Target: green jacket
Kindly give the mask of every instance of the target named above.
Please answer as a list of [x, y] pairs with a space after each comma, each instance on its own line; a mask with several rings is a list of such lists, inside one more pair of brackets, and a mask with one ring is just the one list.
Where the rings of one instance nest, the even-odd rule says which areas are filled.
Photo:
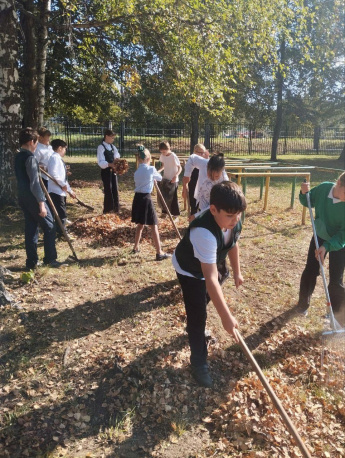
[[[327, 251], [338, 251], [345, 247], [345, 202], [333, 203], [332, 199], [328, 197], [330, 191], [334, 185], [334, 183], [328, 182], [324, 182], [310, 190], [310, 196], [311, 206], [315, 208], [315, 226], [317, 235], [325, 241], [323, 244]], [[300, 193], [299, 197], [301, 204], [307, 207], [308, 206], [306, 194]]]

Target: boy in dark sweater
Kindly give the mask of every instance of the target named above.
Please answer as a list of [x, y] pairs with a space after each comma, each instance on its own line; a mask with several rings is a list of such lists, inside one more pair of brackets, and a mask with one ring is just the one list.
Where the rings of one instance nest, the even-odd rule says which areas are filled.
[[345, 291], [343, 282], [343, 278], [345, 265], [345, 171], [340, 176], [335, 184], [330, 182], [325, 182], [311, 189], [309, 183], [302, 183], [300, 197], [300, 201], [304, 206], [308, 206], [306, 194], [310, 189], [310, 198], [311, 206], [315, 208], [315, 225], [319, 246], [318, 252], [316, 249], [314, 238], [312, 237], [309, 248], [306, 265], [302, 275], [300, 283], [299, 300], [297, 308], [300, 313], [306, 315], [310, 304], [310, 300], [315, 287], [317, 278], [320, 274], [320, 269], [318, 259], [318, 254], [323, 264], [325, 257], [329, 252], [329, 283], [328, 288], [332, 307], [336, 320], [343, 326], [345, 326]]
[[207, 292], [216, 308], [225, 330], [229, 333], [238, 341], [235, 329], [238, 325], [237, 321], [230, 311], [226, 303], [218, 278], [217, 264], [221, 263], [228, 255], [232, 269], [235, 284], [238, 288], [243, 282], [240, 267], [238, 241], [241, 230], [241, 212], [246, 209], [246, 200], [239, 187], [234, 182], [222, 182], [212, 188], [210, 196], [210, 208], [197, 217], [190, 225], [185, 235], [178, 245], [173, 256], [173, 264], [182, 289], [187, 318], [187, 329], [191, 353], [190, 359], [192, 370], [192, 374], [199, 384], [206, 387], [212, 387], [213, 382], [209, 374], [207, 362], [207, 348], [205, 336]]
[[57, 254], [55, 244], [55, 227], [53, 218], [49, 209], [45, 201], [45, 196], [40, 184], [39, 177], [39, 165], [33, 154], [36, 148], [38, 141], [38, 133], [29, 127], [20, 131], [19, 135], [20, 151], [15, 158], [15, 171], [18, 187], [18, 201], [20, 206], [23, 211], [25, 220], [25, 245], [27, 258], [26, 261], [26, 269], [34, 269], [38, 264], [37, 245], [40, 226], [44, 234], [44, 264], [54, 267], [60, 267], [61, 263], [57, 261]]

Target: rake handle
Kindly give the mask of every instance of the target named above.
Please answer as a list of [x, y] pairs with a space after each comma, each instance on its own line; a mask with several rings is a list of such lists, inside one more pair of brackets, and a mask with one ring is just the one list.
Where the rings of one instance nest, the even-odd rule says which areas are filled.
[[64, 236], [70, 247], [74, 257], [78, 262], [78, 258], [74, 250], [73, 246], [69, 237], [64, 227], [55, 207], [51, 198], [48, 192], [45, 187], [41, 176], [39, 174], [39, 178], [42, 189], [52, 209], [56, 219], [62, 231]]
[[236, 334], [239, 340], [239, 343], [257, 375], [275, 407], [280, 415], [283, 421], [290, 433], [293, 437], [302, 454], [304, 458], [311, 458], [310, 454], [298, 432], [277, 396], [262, 371], [238, 330], [235, 328]]
[[163, 196], [160, 190], [156, 181], [155, 179], [154, 181], [154, 185], [160, 198], [169, 217], [174, 228], [176, 233], [181, 241], [182, 238], [181, 235], [175, 223], [167, 205]]

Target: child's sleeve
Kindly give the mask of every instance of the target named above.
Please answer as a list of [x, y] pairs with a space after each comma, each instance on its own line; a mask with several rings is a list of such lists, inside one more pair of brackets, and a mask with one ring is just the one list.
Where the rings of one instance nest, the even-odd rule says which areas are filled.
[[188, 159], [185, 164], [184, 172], [184, 176], [186, 177], [190, 177], [195, 166], [193, 164], [193, 158], [197, 155], [193, 154], [188, 158]]
[[162, 177], [163, 178], [161, 174], [157, 171], [155, 167], [152, 167], [153, 171], [153, 179], [157, 181], [162, 181]]
[[98, 164], [102, 169], [106, 169], [108, 167], [108, 163], [105, 159], [104, 152], [104, 147], [103, 145], [99, 145], [97, 149], [97, 160]]
[[323, 245], [327, 251], [327, 252], [334, 251], [338, 251], [344, 248], [345, 246], [345, 230], [341, 230], [343, 231], [338, 231], [330, 240], [326, 241], [323, 242]]
[[190, 240], [193, 246], [194, 256], [201, 262], [207, 264], [216, 264], [217, 260], [217, 243], [216, 239], [212, 233], [208, 230], [204, 228], [196, 227], [198, 228], [192, 228], [190, 232]]

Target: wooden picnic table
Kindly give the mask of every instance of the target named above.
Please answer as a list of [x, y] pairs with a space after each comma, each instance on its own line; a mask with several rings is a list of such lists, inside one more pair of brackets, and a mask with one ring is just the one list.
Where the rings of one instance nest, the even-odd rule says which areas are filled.
[[[230, 180], [233, 178], [237, 179], [238, 184], [240, 184], [240, 178], [259, 177], [263, 177], [266, 179], [265, 186], [265, 193], [263, 210], [266, 211], [268, 206], [268, 199], [270, 180], [273, 177], [293, 177], [294, 179], [292, 185], [291, 202], [290, 207], [293, 208], [294, 204], [296, 181], [297, 177], [305, 178], [310, 183], [310, 172], [275, 172], [267, 171], [265, 172], [237, 172], [239, 173], [229, 172], [227, 173]], [[306, 207], [303, 206], [302, 213], [302, 224], [305, 225], [306, 211]], [[244, 182], [243, 189], [244, 195], [246, 191], [246, 182]]]

